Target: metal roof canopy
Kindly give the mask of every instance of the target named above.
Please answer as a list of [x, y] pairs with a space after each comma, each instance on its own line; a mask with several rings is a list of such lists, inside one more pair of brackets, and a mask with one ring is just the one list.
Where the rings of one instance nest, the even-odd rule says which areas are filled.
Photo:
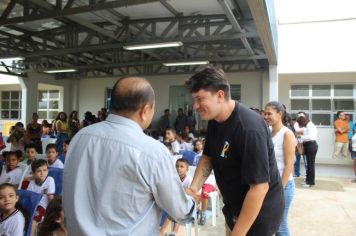
[[[266, 70], [269, 64], [277, 64], [277, 37], [273, 1], [268, 0], [113, 0], [5, 0], [0, 2], [0, 58], [17, 56], [25, 57], [23, 61], [15, 62], [11, 65], [0, 64], [0, 66], [5, 66], [8, 73], [24, 76], [26, 71], [38, 71], [71, 68], [79, 70], [74, 73], [56, 74], [56, 78], [74, 78], [119, 76], [127, 74], [143, 75], [193, 73], [198, 70], [199, 66], [164, 67], [161, 63], [169, 62], [207, 60], [228, 72]], [[130, 51], [123, 49], [123, 45], [169, 42], [178, 41], [184, 42], [182, 47]]]

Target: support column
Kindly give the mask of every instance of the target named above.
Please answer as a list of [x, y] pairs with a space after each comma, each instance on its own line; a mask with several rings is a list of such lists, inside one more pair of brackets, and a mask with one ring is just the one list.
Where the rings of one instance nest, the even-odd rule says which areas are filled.
[[264, 109], [264, 107], [269, 101], [269, 73], [266, 69], [266, 71], [261, 72], [261, 95], [262, 93], [261, 100], [261, 108]]
[[29, 123], [32, 119], [32, 113], [37, 112], [38, 100], [38, 81], [32, 78], [31, 80], [31, 73], [29, 73], [27, 78], [25, 78], [19, 77], [19, 81], [22, 89], [22, 116], [21, 120], [25, 125]]
[[276, 65], [269, 65], [269, 101], [278, 101], [278, 66]]
[[75, 110], [79, 112], [79, 101], [80, 87], [80, 83], [79, 79], [75, 79], [77, 80], [73, 80], [71, 86], [71, 110]]

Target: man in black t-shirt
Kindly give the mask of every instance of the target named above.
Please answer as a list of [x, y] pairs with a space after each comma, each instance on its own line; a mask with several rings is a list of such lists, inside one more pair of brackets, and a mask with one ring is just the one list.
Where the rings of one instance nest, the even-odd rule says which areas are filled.
[[283, 214], [284, 204], [283, 190], [274, 155], [273, 145], [268, 127], [260, 116], [242, 104], [230, 99], [230, 87], [223, 71], [218, 69], [208, 67], [190, 78], [186, 83], [192, 94], [194, 101], [194, 107], [200, 115], [202, 120], [209, 120], [205, 146], [204, 150], [197, 167], [191, 186], [187, 191], [191, 193], [197, 193], [213, 169], [217, 183], [223, 197], [224, 205], [223, 211], [228, 228], [226, 233], [231, 236], [244, 235], [271, 236], [277, 231]]

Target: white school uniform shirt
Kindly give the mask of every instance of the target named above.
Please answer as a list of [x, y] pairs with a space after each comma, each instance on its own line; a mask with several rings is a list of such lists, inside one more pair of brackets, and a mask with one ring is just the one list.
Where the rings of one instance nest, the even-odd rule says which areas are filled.
[[23, 171], [23, 177], [26, 177], [32, 175], [32, 173], [31, 164], [33, 163], [29, 164], [28, 165], [27, 160], [23, 161], [22, 161], [19, 166], [20, 166]]
[[192, 181], [192, 179], [187, 173], [185, 177], [183, 180], [181, 178], [181, 183], [183, 188], [185, 189], [189, 187]]
[[55, 162], [51, 164], [48, 163], [48, 167], [51, 167], [63, 169], [64, 167], [63, 163], [57, 158]]
[[186, 142], [182, 142], [181, 144], [180, 142], [180, 150], [194, 151], [193, 150], [193, 145], [190, 143]]
[[35, 192], [43, 195], [39, 204], [41, 206], [46, 209], [48, 205], [48, 198], [47, 194], [54, 194], [55, 192], [55, 183], [53, 178], [49, 176], [45, 179], [45, 180], [41, 185], [37, 185], [35, 181], [36, 180], [31, 180], [28, 186], [27, 190]]
[[4, 219], [1, 219], [0, 222], [0, 235], [3, 236], [23, 236], [24, 234], [25, 219], [23, 215], [19, 210], [15, 210], [11, 215]]
[[173, 140], [175, 141], [171, 142], [172, 150], [174, 154], [181, 152], [180, 151], [180, 145], [178, 141], [177, 140]]
[[19, 167], [17, 167], [14, 169], [8, 172], [6, 166], [3, 166], [3, 167], [0, 178], [0, 184], [4, 183], [8, 183], [16, 185], [19, 185], [23, 173], [23, 169]]
[[31, 165], [29, 165], [25, 167], [23, 173], [22, 178], [29, 177], [27, 176], [32, 176], [33, 175]]

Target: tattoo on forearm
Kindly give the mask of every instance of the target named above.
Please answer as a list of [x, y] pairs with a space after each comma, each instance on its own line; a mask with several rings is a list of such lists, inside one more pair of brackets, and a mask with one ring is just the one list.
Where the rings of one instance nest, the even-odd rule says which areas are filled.
[[206, 166], [208, 167], [204, 167], [202, 170], [203, 174], [203, 177], [209, 177], [210, 174], [212, 170], [212, 167], [210, 166]]

